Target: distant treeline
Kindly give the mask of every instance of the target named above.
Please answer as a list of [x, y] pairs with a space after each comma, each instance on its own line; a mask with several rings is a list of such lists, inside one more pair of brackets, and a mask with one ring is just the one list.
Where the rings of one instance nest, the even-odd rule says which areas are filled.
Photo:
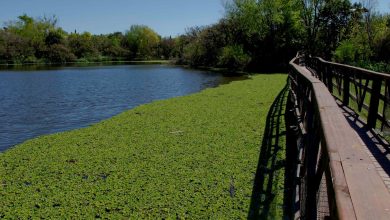
[[348, 0], [230, 0], [226, 5], [226, 15], [217, 23], [209, 26], [188, 28], [185, 34], [174, 37], [162, 37], [149, 27], [140, 25], [133, 25], [125, 33], [119, 32], [103, 35], [93, 35], [87, 32], [81, 33], [68, 33], [58, 26], [56, 17], [33, 18], [26, 15], [19, 16], [17, 20], [6, 23], [4, 29], [0, 31], [0, 63], [18, 64], [29, 63], [53, 63], [101, 61], [119, 61], [165, 59], [175, 60], [178, 64], [185, 64], [198, 67], [212, 67], [227, 68], [234, 71], [241, 70], [276, 70], [285, 69], [289, 60], [299, 51], [322, 57], [329, 60], [356, 65], [380, 71], [390, 72], [390, 14], [381, 14], [375, 11], [373, 1], [367, 0], [353, 4]]
[[55, 63], [78, 62], [120, 61], [137, 60], [164, 59], [169, 59], [173, 57], [174, 39], [170, 38], [162, 38], [154, 31], [147, 26], [137, 25], [131, 26], [129, 30], [124, 33], [118, 32], [105, 35], [93, 35], [89, 32], [77, 33], [68, 33], [58, 26], [56, 17], [47, 17], [35, 19], [26, 15], [18, 16], [18, 20], [9, 22], [0, 32], [0, 63], [18, 64], [29, 63]]

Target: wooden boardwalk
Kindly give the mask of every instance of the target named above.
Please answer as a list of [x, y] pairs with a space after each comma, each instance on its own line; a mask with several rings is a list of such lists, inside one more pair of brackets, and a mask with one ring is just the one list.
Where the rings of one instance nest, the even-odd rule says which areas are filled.
[[[388, 142], [373, 129], [369, 129], [364, 119], [359, 116], [360, 115], [348, 106], [349, 102], [347, 102], [345, 106], [343, 102], [335, 97], [337, 103], [349, 123], [361, 140], [363, 145], [366, 147], [365, 151], [369, 156], [382, 179], [390, 192], [390, 146]], [[357, 90], [356, 95], [352, 100], [360, 103], [362, 107], [370, 108], [364, 102], [365, 96], [367, 92], [372, 93], [372, 89], [368, 85], [369, 80], [375, 75], [379, 75], [380, 76], [384, 74], [369, 71], [362, 69], [354, 68], [364, 74], [370, 75], [372, 77], [357, 76], [359, 77], [354, 76], [354, 80], [360, 80], [357, 87], [354, 89], [360, 90], [360, 98]], [[323, 81], [327, 82], [325, 74], [329, 74], [330, 70], [323, 70], [323, 74], [319, 73], [322, 71], [316, 71], [315, 68], [319, 68], [320, 65], [329, 64], [332, 66], [344, 67], [346, 69], [352, 69], [345, 65], [325, 61], [319, 58], [314, 58], [315, 62], [307, 68], [312, 74]], [[388, 95], [388, 85], [384, 85], [386, 86], [385, 96]], [[362, 85], [365, 80], [367, 82], [366, 87]], [[332, 86], [339, 86], [339, 90], [342, 85], [333, 84]], [[382, 114], [382, 121], [387, 119]], [[380, 91], [378, 91], [378, 96], [382, 95]], [[390, 78], [386, 75], [381, 78]], [[384, 102], [388, 101], [384, 97]], [[351, 97], [350, 91], [348, 94]]]
[[[390, 219], [390, 162], [389, 144], [378, 135], [374, 130], [388, 131], [390, 127], [390, 76], [350, 66], [328, 62], [318, 58], [297, 56], [290, 63], [289, 81], [293, 110], [297, 124], [293, 126], [298, 128], [296, 133], [298, 154], [297, 173], [298, 180], [296, 190], [298, 209], [298, 213], [294, 217], [303, 219]], [[367, 123], [360, 120], [359, 115], [366, 115]], [[337, 101], [336, 97], [343, 101]], [[350, 109], [351, 105], [355, 112]]]

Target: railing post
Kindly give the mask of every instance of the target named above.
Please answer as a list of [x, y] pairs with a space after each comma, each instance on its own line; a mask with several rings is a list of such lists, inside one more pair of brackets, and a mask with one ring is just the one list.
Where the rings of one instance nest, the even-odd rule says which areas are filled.
[[320, 78], [323, 83], [325, 81], [326, 83], [325, 78], [325, 71], [324, 64], [318, 60], [318, 59], [317, 57], [317, 62], [320, 64], [318, 65], [320, 70], [319, 73], [320, 71]]
[[332, 71], [330, 69], [330, 65], [326, 64], [325, 66], [325, 70], [327, 81], [327, 86], [331, 94], [333, 94], [333, 86]]
[[347, 106], [349, 105], [350, 91], [350, 79], [349, 74], [344, 72], [343, 75], [343, 103], [346, 107]]
[[382, 80], [376, 77], [373, 80], [372, 89], [369, 107], [367, 122], [367, 128], [370, 129], [375, 128], [378, 114], [379, 102], [380, 91], [381, 91]]

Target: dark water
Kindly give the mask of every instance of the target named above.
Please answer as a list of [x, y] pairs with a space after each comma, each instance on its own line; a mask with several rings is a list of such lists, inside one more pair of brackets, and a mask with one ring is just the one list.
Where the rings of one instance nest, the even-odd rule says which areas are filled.
[[235, 80], [236, 79], [213, 73], [163, 65], [122, 65], [118, 66], [80, 67], [69, 67], [33, 70], [0, 70], [0, 152], [26, 140], [40, 135], [53, 133], [83, 127], [110, 117], [133, 107], [156, 100], [189, 94]]

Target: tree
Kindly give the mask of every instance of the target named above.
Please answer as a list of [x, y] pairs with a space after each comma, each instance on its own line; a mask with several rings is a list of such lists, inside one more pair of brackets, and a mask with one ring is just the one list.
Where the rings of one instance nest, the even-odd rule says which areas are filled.
[[186, 28], [186, 33], [179, 36], [174, 40], [175, 42], [175, 48], [173, 52], [174, 56], [177, 60], [176, 62], [179, 64], [187, 64], [190, 62], [188, 54], [190, 52], [186, 48], [197, 39], [202, 29], [201, 27], [195, 26], [197, 27]]
[[375, 0], [361, 0], [361, 4], [363, 9], [364, 9], [364, 16], [366, 32], [368, 37], [368, 42], [371, 48], [373, 45], [373, 31], [372, 22], [373, 16], [375, 16], [376, 15], [375, 8], [377, 4], [377, 1]]
[[76, 55], [77, 58], [81, 58], [92, 59], [97, 57], [98, 55], [98, 50], [96, 49], [94, 44], [92, 40], [92, 36], [89, 32], [85, 32], [81, 34], [81, 35], [77, 33], [73, 33], [68, 36], [68, 44], [70, 49], [72, 53]]
[[100, 51], [101, 51], [103, 55], [111, 57], [111, 59], [116, 60], [121, 60], [129, 54], [129, 51], [125, 49], [122, 45], [122, 42], [126, 41], [125, 40], [125, 36], [120, 32], [114, 32], [116, 33], [109, 34], [105, 37], [103, 49], [102, 47]]
[[245, 53], [242, 47], [243, 46], [236, 45], [232, 45], [234, 46], [227, 46], [222, 49], [222, 53], [220, 57], [219, 55], [219, 60], [218, 65], [222, 66], [223, 67], [228, 68], [233, 71], [241, 70], [245, 69], [247, 65], [250, 61], [251, 59], [249, 55]]
[[389, 61], [390, 63], [390, 15], [388, 15], [387, 18], [387, 24], [383, 35], [381, 37], [380, 36], [376, 42], [376, 46], [377, 60], [383, 61], [388, 63]]
[[316, 43], [317, 35], [320, 25], [320, 10], [324, 7], [325, 3], [325, 0], [301, 0], [301, 15], [306, 32], [305, 41], [306, 42], [305, 47], [308, 53], [313, 54], [317, 53], [316, 52]]
[[160, 42], [159, 49], [160, 47], [160, 52], [159, 52], [161, 56], [165, 59], [170, 59], [174, 56], [175, 44], [175, 40], [171, 37], [167, 37], [169, 38], [162, 38]]
[[319, 55], [326, 59], [330, 59], [334, 50], [338, 47], [340, 42], [347, 38], [351, 30], [352, 8], [351, 3], [347, 0], [327, 0], [323, 6], [320, 10], [319, 15], [319, 29], [318, 38], [315, 42], [315, 46], [316, 50], [314, 51], [316, 55]]
[[127, 31], [125, 36], [126, 40], [126, 45], [130, 52], [131, 53], [130, 58], [133, 59], [137, 58], [140, 59], [150, 59], [157, 56], [156, 50], [160, 41], [160, 36], [154, 31], [150, 28], [146, 26], [142, 25], [132, 25], [128, 31]]
[[50, 32], [46, 35], [45, 40], [45, 44], [49, 46], [55, 44], [62, 44], [64, 39], [63, 33], [62, 33], [59, 31], [48, 31]]
[[45, 57], [49, 62], [54, 63], [61, 63], [72, 62], [76, 60], [76, 56], [71, 52], [69, 48], [62, 44], [54, 44], [50, 45], [47, 51], [47, 53]]
[[42, 58], [45, 54], [46, 49], [45, 40], [46, 37], [49, 32], [59, 30], [56, 26], [57, 22], [56, 16], [39, 18], [35, 19], [25, 14], [18, 17], [18, 20], [9, 22], [6, 26], [8, 32], [10, 32], [22, 38], [27, 42], [29, 47], [33, 47], [34, 55], [30, 56], [33, 60]]
[[29, 42], [24, 38], [18, 35], [8, 31], [1, 31], [0, 34], [0, 41], [2, 45], [2, 52], [0, 55], [0, 59], [7, 63], [18, 63], [31, 62], [35, 60], [34, 54], [34, 50], [33, 48], [29, 46]]
[[252, 61], [249, 66], [253, 69], [274, 69], [285, 65], [298, 49], [302, 30], [300, 23], [298, 0], [234, 0], [228, 7], [228, 17], [237, 27], [243, 34], [241, 38], [234, 44], [243, 45], [244, 51], [252, 56]]

